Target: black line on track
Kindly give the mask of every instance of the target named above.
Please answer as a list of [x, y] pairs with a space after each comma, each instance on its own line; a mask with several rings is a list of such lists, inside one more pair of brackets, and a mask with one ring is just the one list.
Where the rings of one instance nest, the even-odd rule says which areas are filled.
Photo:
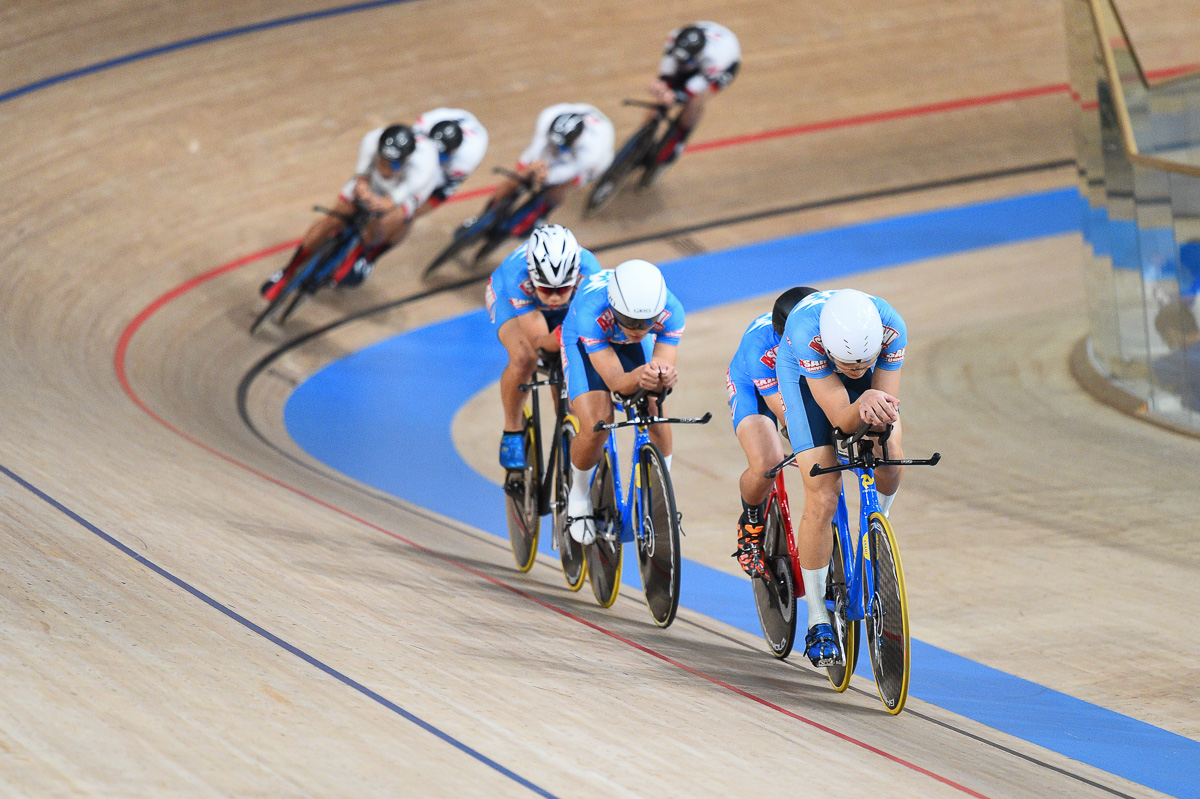
[[[983, 737], [958, 726], [905, 706], [904, 714], [913, 716], [1035, 765], [1078, 781], [1122, 799], [1135, 799], [1137, 798], [1078, 774], [1038, 759], [995, 741]], [[758, 649], [732, 636], [680, 615], [676, 620], [754, 653], [765, 654], [765, 650]], [[785, 659], [779, 662], [801, 673], [809, 673], [813, 670], [796, 661]], [[851, 685], [848, 690], [873, 700], [878, 696], [867, 690]], [[1039, 745], [1029, 742], [1033, 746]]]
[[[268, 353], [251, 366], [239, 382], [236, 393], [238, 414], [246, 428], [267, 447], [287, 460], [319, 476], [383, 502], [390, 506], [502, 548], [494, 536], [478, 536], [463, 527], [378, 490], [302, 460], [268, 438], [254, 423], [249, 414], [247, 400], [251, 384], [277, 359], [317, 337], [357, 320], [481, 283], [488, 275], [465, 278], [359, 311], [339, 320], [314, 329], [286, 342]], [[646, 235], [608, 242], [589, 248], [596, 253], [774, 217], [835, 206], [1063, 168], [1077, 165], [1073, 158], [1041, 163], [834, 197], [773, 208], [714, 220]], [[1032, 764], [1078, 781], [1122, 799], [1135, 799], [1129, 795], [1078, 774], [1033, 757], [949, 723], [912, 709], [906, 709], [906, 713]], [[752, 651], [759, 651], [742, 641], [681, 616], [680, 621]], [[867, 697], [874, 695], [852, 685], [850, 690]], [[799, 671], [806, 671], [801, 665], [785, 660], [786, 665]]]

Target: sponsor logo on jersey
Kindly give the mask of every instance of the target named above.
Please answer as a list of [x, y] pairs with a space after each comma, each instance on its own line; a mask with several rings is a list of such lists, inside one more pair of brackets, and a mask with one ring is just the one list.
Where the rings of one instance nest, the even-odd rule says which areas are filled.
[[775, 369], [777, 358], [778, 345], [777, 345], [765, 351], [759, 360], [770, 369]]
[[905, 348], [901, 348], [891, 353], [886, 353], [882, 355], [882, 359], [887, 363], [892, 364], [898, 364], [902, 362], [904, 358]]
[[882, 347], [885, 349], [894, 341], [898, 338], [899, 334], [896, 330], [885, 325], [883, 328]]
[[580, 335], [579, 340], [583, 342], [586, 348], [592, 347], [607, 343], [608, 339], [596, 339]]
[[615, 316], [611, 308], [606, 308], [604, 312], [596, 319], [597, 323], [605, 334], [611, 334], [616, 325]]
[[753, 380], [755, 387], [761, 392], [767, 389], [778, 387], [778, 380], [775, 378], [760, 378]]

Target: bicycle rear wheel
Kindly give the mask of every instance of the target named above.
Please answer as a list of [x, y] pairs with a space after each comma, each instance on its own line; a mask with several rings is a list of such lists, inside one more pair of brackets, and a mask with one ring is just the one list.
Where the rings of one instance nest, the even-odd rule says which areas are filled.
[[596, 521], [596, 536], [593, 543], [584, 547], [587, 570], [595, 597], [601, 607], [610, 607], [615, 601], [619, 593], [622, 562], [622, 543], [620, 537], [622, 523], [613, 473], [614, 466], [610, 452], [606, 449], [598, 465], [591, 487], [591, 495]]
[[651, 141], [657, 125], [657, 120], [653, 120], [643, 125], [620, 150], [613, 162], [598, 180], [589, 195], [582, 214], [586, 217], [599, 210], [609, 203], [619, 190], [629, 175], [642, 161], [646, 155], [647, 144]]
[[522, 471], [511, 470], [505, 488], [506, 505], [510, 545], [519, 571], [528, 572], [535, 562], [540, 528], [540, 517], [538, 511], [538, 489], [540, 482], [537, 465], [537, 432], [533, 424], [529, 409], [525, 407], [524, 428], [524, 444], [526, 468]]
[[902, 711], [907, 698], [910, 673], [910, 642], [906, 591], [900, 558], [894, 534], [886, 517], [877, 512], [871, 514], [868, 520], [868, 536], [871, 543], [871, 560], [864, 559], [865, 568], [874, 568], [875, 590], [870, 602], [870, 613], [865, 623], [873, 670], [880, 698], [889, 713], [895, 715]]
[[662, 455], [656, 445], [648, 443], [641, 448], [639, 460], [639, 482], [641, 501], [641, 534], [637, 548], [644, 593], [651, 616], [657, 625], [665, 628], [673, 622], [678, 608], [681, 571], [680, 522], [669, 472]]
[[857, 663], [859, 648], [859, 621], [847, 619], [849, 599], [846, 577], [846, 564], [853, 560], [843, 556], [851, 553], [843, 553], [842, 543], [835, 524], [832, 531], [834, 545], [827, 581], [826, 603], [830, 608], [830, 615], [835, 634], [838, 640], [839, 651], [843, 656], [843, 663], [827, 666], [827, 674], [833, 688], [840, 693], [848, 688]]
[[568, 415], [562, 422], [561, 442], [555, 467], [553, 491], [554, 501], [552, 520], [553, 532], [557, 541], [564, 576], [571, 591], [580, 590], [587, 576], [587, 563], [583, 546], [571, 537], [566, 523], [567, 517], [568, 499], [572, 481], [572, 472], [570, 460], [571, 445], [578, 430], [578, 420], [573, 416]]
[[781, 660], [789, 655], [795, 642], [797, 621], [796, 612], [796, 580], [788, 550], [786, 532], [776, 495], [772, 493], [766, 512], [763, 547], [767, 574], [766, 579], [752, 579], [754, 597], [764, 637], [774, 655]]

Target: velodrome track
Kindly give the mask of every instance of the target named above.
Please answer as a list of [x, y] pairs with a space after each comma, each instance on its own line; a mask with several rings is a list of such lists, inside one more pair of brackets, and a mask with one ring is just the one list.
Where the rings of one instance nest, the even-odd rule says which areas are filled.
[[[598, 103], [627, 131], [615, 99], [638, 92], [660, 34], [695, 6], [594, 4], [583, 14], [529, 4], [395, 3], [206, 41], [11, 95], [0, 106], [4, 195], [0, 282], [3, 427], [0, 492], [0, 591], [6, 605], [0, 661], [9, 699], [0, 718], [0, 789], [11, 795], [112, 795], [741, 794], [765, 780], [854, 795], [1148, 795], [1151, 789], [923, 702], [890, 719], [864, 689], [838, 698], [811, 669], [773, 662], [755, 636], [686, 610], [668, 632], [655, 631], [632, 598], [605, 612], [566, 592], [553, 568], [517, 576], [501, 540], [351, 484], [298, 451], [283, 429], [281, 407], [294, 385], [324, 364], [389, 336], [478, 307], [477, 286], [365, 315], [286, 351], [238, 402], [244, 378], [292, 337], [419, 293], [411, 274], [479, 200], [462, 201], [427, 219], [364, 287], [306, 307], [294, 330], [248, 339], [256, 284], [275, 262], [235, 260], [294, 238], [309, 206], [339, 186], [362, 129], [445, 102], [473, 108], [492, 132], [492, 151], [468, 190], [486, 185], [488, 167], [511, 162], [539, 108], [568, 95]], [[1147, 427], [1092, 402], [1066, 375], [1066, 353], [1084, 331], [1075, 238], [1065, 235], [856, 276], [925, 333], [912, 347], [904, 394], [912, 444], [954, 452], [943, 467], [909, 478], [896, 515], [909, 574], [915, 633], [924, 642], [1195, 741], [1195, 604], [1200, 551], [1194, 533], [1197, 442]], [[623, 197], [605, 217], [578, 225], [578, 200], [560, 213], [610, 265], [632, 254], [658, 261], [799, 232], [1068, 185], [1070, 147], [1057, 6], [1000, 5], [956, 15], [917, 1], [887, 17], [848, 8], [782, 27], [771, 4], [714, 5], [708, 14], [738, 30], [747, 54], [742, 75], [704, 123], [697, 146], [653, 194]], [[22, 18], [2, 60], [15, 87], [152, 47], [305, 11], [292, 4], [203, 5], [182, 16], [128, 3], [107, 16], [68, 2], [60, 13]], [[736, 446], [721, 417], [701, 434], [677, 436], [689, 558], [726, 570]], [[687, 375], [713, 372], [761, 301], [713, 309], [689, 319]], [[494, 410], [486, 394], [468, 404], [454, 435], [483, 470], [494, 448]], [[547, 77], [542, 51], [528, 47], [500, 61], [478, 48], [486, 41], [547, 41], [567, 30], [574, 55]], [[686, 401], [719, 412], [721, 387], [695, 380]], [[1161, 767], [1158, 786], [1188, 786], [1187, 762]], [[1002, 44], [985, 57], [972, 44], [984, 33]], [[623, 36], [604, 33], [618, 14]], [[766, 130], [795, 134], [744, 140]]]

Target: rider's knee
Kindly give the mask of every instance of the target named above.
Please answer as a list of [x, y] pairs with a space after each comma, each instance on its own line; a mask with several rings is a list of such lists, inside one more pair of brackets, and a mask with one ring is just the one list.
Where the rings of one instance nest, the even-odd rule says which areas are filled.
[[840, 494], [840, 483], [836, 481], [815, 479], [805, 482], [804, 515], [814, 515], [820, 518], [831, 519], [837, 508]]

